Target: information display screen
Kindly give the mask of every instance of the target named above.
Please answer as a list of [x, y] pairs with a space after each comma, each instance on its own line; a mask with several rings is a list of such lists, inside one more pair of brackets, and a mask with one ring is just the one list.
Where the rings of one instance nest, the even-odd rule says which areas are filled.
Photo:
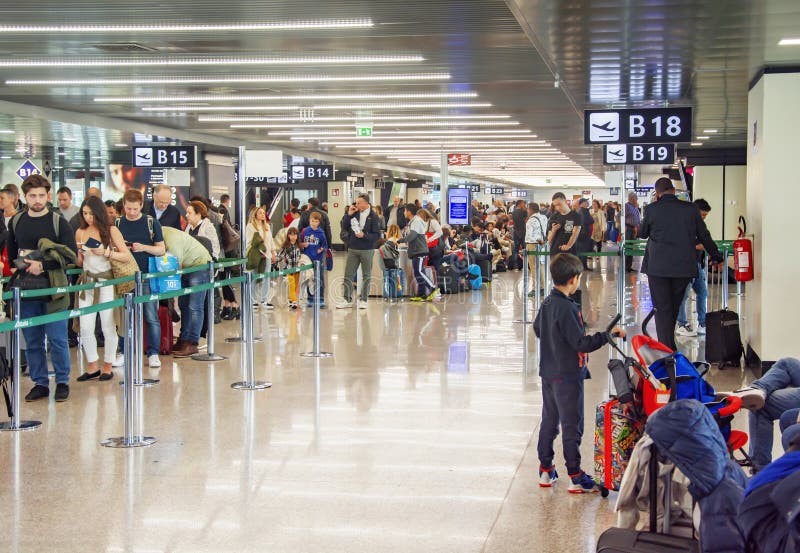
[[448, 223], [451, 225], [469, 225], [470, 190], [466, 188], [448, 188]]

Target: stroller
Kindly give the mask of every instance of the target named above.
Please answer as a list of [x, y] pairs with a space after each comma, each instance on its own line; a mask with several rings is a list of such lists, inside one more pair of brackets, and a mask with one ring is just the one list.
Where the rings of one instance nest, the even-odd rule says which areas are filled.
[[[653, 315], [652, 311], [642, 323], [643, 335], [634, 336], [631, 343], [637, 359], [627, 356], [616, 344], [609, 334], [609, 342], [616, 351], [620, 353], [622, 360], [613, 360], [608, 363], [620, 403], [631, 403], [647, 417], [668, 403], [680, 399], [694, 399], [704, 404], [715, 418], [726, 441], [729, 454], [740, 466], [752, 466], [752, 461], [744, 449], [748, 441], [747, 433], [730, 428], [733, 416], [742, 407], [740, 398], [718, 396], [713, 387], [703, 379], [709, 368], [707, 363], [689, 361], [682, 353], [673, 351], [668, 347], [647, 335], [646, 326]], [[619, 321], [619, 314], [612, 323], [611, 328]], [[733, 455], [738, 451], [742, 456], [739, 460]]]

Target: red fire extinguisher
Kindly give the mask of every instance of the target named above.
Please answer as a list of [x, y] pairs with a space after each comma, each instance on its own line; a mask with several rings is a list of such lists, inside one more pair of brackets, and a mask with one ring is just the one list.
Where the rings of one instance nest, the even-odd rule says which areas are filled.
[[746, 220], [740, 215], [739, 220], [740, 226], [738, 227], [739, 235], [733, 244], [734, 252], [734, 259], [735, 277], [736, 281], [745, 282], [754, 280], [753, 264], [753, 257], [752, 240], [745, 238], [746, 228]]

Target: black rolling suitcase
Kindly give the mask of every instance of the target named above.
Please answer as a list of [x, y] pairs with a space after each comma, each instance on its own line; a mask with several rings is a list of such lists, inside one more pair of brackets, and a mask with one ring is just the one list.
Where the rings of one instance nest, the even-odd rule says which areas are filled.
[[[721, 310], [709, 312], [706, 316], [706, 362], [716, 364], [721, 368], [727, 365], [734, 366], [739, 366], [744, 352], [741, 338], [738, 314], [727, 309], [727, 282], [720, 282], [719, 286], [721, 290]], [[720, 281], [722, 281], [722, 272], [717, 272]]]
[[482, 279], [484, 283], [488, 283], [492, 282], [492, 264], [491, 260], [481, 260], [477, 262], [481, 270]]
[[458, 280], [451, 266], [447, 265], [442, 265], [438, 283], [440, 292], [443, 294], [454, 294], [459, 292], [458, 284]]
[[[599, 537], [596, 549], [597, 553], [701, 553], [699, 541], [693, 538], [678, 536], [657, 532], [657, 483], [659, 468], [658, 454], [653, 445], [649, 468], [650, 484], [650, 531], [640, 531], [622, 528], [611, 528], [607, 530]], [[665, 494], [665, 513], [669, 509], [671, 501], [671, 494]], [[671, 482], [667, 482], [667, 488], [671, 487]], [[670, 530], [666, 527], [665, 532]]]

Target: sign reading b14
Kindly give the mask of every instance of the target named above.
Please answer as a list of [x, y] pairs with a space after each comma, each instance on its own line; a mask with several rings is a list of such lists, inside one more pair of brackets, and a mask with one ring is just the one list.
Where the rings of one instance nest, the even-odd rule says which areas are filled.
[[584, 115], [584, 144], [643, 144], [663, 142], [687, 142], [691, 141], [692, 121], [692, 108], [643, 108], [638, 109], [604, 110], [585, 110]]

